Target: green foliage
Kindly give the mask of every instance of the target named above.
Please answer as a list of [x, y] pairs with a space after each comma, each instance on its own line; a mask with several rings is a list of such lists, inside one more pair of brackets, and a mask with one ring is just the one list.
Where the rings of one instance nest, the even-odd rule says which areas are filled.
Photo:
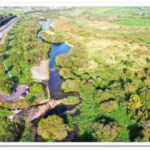
[[33, 85], [30, 89], [30, 94], [34, 95], [35, 96], [40, 96], [42, 93], [43, 89], [42, 85], [37, 83], [38, 84], [33, 84]]
[[71, 69], [67, 68], [63, 68], [59, 70], [59, 73], [61, 77], [62, 75], [64, 79], [75, 79], [76, 77], [71, 71]]
[[82, 89], [83, 89], [85, 94], [90, 95], [92, 95], [94, 91], [95, 87], [94, 88], [93, 84], [89, 83], [84, 83], [86, 84], [82, 85]]
[[4, 93], [9, 94], [11, 93], [11, 88], [13, 87], [14, 83], [14, 82], [9, 79], [1, 79], [0, 82], [0, 88]]
[[129, 114], [133, 120], [137, 120], [140, 119], [138, 118], [142, 116], [139, 114], [143, 112], [140, 111], [140, 108], [142, 105], [140, 97], [137, 95], [131, 95], [131, 96], [128, 103], [128, 108]]
[[138, 95], [132, 95], [130, 98], [129, 102], [129, 106], [131, 110], [135, 111], [135, 110], [140, 108], [142, 106], [140, 98]]
[[24, 133], [22, 135], [20, 142], [31, 142], [32, 141], [33, 142], [35, 137], [35, 133], [37, 132], [33, 131], [31, 124], [32, 123], [26, 122], [25, 125]]
[[65, 91], [78, 91], [79, 87], [80, 88], [79, 84], [77, 80], [65, 80], [67, 81], [63, 82], [61, 89]]
[[19, 141], [20, 138], [24, 129], [24, 123], [22, 122], [12, 122], [9, 120], [9, 116], [13, 113], [12, 112], [6, 109], [2, 108], [0, 108], [0, 123], [1, 121], [0, 126], [0, 141], [3, 142], [12, 142]]
[[119, 130], [120, 132], [120, 127], [116, 124], [118, 123], [112, 122], [106, 123], [106, 124], [102, 122], [96, 122], [92, 125], [93, 131], [94, 129], [93, 136], [99, 140], [99, 141], [104, 142], [111, 142], [117, 137]]
[[[150, 15], [149, 8], [142, 8], [136, 7], [134, 8], [81, 8], [60, 10], [59, 12], [42, 14], [45, 18], [60, 14], [67, 17], [55, 18], [56, 23], [54, 28], [49, 28], [50, 32], [41, 32], [40, 35], [46, 42], [59, 43], [66, 41], [73, 47], [69, 53], [61, 55], [56, 58], [56, 64], [58, 69], [60, 69], [60, 75], [67, 80], [63, 83], [62, 88], [65, 92], [74, 91], [78, 91], [82, 99], [82, 103], [75, 108], [80, 110], [80, 114], [72, 118], [68, 113], [66, 121], [69, 126], [78, 126], [80, 141], [113, 141], [118, 142], [141, 141], [149, 141], [149, 118], [150, 100], [149, 102], [150, 92], [149, 88], [150, 80], [149, 62], [150, 63], [148, 48], [149, 50], [150, 36], [150, 32], [148, 27], [150, 23], [149, 18]], [[9, 56], [6, 61], [8, 67], [14, 66], [10, 70], [16, 83], [28, 83], [32, 81], [30, 69], [34, 64], [38, 64], [41, 60], [49, 57], [49, 44], [41, 42], [37, 39], [37, 33], [41, 28], [36, 17], [24, 18], [18, 23], [11, 42], [7, 39], [5, 44], [1, 46], [0, 53], [0, 76], [4, 76], [0, 80], [3, 81], [7, 81], [8, 77], [4, 72], [3, 64], [1, 63], [3, 59], [3, 55], [9, 45], [9, 50], [8, 54]], [[58, 130], [57, 126], [54, 131], [50, 127], [54, 121], [56, 127], [59, 118], [44, 122], [44, 118], [39, 125], [42, 124], [39, 131], [41, 136], [48, 141], [59, 141], [58, 137], [65, 140], [66, 134], [66, 127], [63, 126], [63, 131], [64, 136], [59, 136]], [[32, 87], [29, 95], [19, 103], [13, 106], [28, 106], [41, 102], [37, 98], [42, 94], [42, 87], [37, 84]], [[60, 101], [66, 104], [73, 104], [77, 102], [77, 97], [68, 97]], [[30, 127], [25, 129], [25, 141], [31, 140]], [[112, 121], [105, 123], [102, 121], [96, 122], [98, 117], [102, 115], [104, 118], [108, 118]], [[61, 21], [66, 23], [62, 26], [57, 27], [57, 21], [60, 21], [59, 19], [63, 19]], [[104, 29], [100, 29], [103, 23], [105, 27]], [[0, 103], [4, 106], [8, 106], [8, 104]], [[138, 132], [135, 136], [132, 132]], [[89, 20], [95, 23], [92, 24]], [[62, 31], [57, 28], [62, 28]]]
[[139, 17], [129, 18], [125, 18], [127, 19], [121, 18], [114, 22], [116, 24], [122, 25], [135, 26], [149, 26], [150, 22], [149, 23], [149, 18], [147, 17], [148, 18], [144, 17], [141, 17], [137, 16]]
[[100, 111], [105, 112], [109, 112], [107, 113], [114, 111], [118, 109], [118, 105], [117, 104], [115, 101], [108, 101], [101, 103], [100, 107]]
[[52, 115], [47, 118], [45, 120], [44, 118], [40, 120], [40, 122], [38, 124], [38, 134], [42, 136], [42, 138], [46, 139], [44, 140], [53, 141], [59, 141], [64, 140], [67, 136], [67, 127], [64, 123], [63, 119], [60, 117], [56, 115]]
[[72, 96], [67, 96], [69, 97], [59, 100], [62, 104], [67, 105], [73, 105], [78, 103], [79, 102], [78, 97]]
[[44, 43], [43, 41], [43, 43], [37, 38], [37, 34], [41, 27], [39, 23], [38, 25], [38, 19], [36, 18], [28, 17], [30, 18], [25, 17], [24, 19], [20, 20], [16, 26], [14, 31], [10, 32], [13, 33], [11, 37], [12, 39], [13, 40], [9, 41], [9, 49], [8, 53], [9, 57], [6, 60], [6, 66], [10, 67], [11, 66], [12, 66], [10, 72], [12, 75], [14, 79], [17, 84], [22, 84], [29, 83], [33, 81], [31, 71], [31, 66], [32, 68], [35, 64], [39, 64], [43, 59], [48, 59], [49, 57], [50, 48], [50, 44]]
[[64, 43], [64, 39], [62, 35], [55, 33], [57, 34], [49, 34], [45, 32], [41, 32], [40, 35], [41, 38], [45, 41], [49, 43], [57, 44]]
[[95, 91], [95, 98], [94, 99], [96, 103], [101, 103], [101, 102], [116, 98], [114, 93], [118, 91], [117, 90], [115, 91], [111, 90], [107, 90], [107, 89], [104, 91], [103, 92], [100, 88], [99, 90]]

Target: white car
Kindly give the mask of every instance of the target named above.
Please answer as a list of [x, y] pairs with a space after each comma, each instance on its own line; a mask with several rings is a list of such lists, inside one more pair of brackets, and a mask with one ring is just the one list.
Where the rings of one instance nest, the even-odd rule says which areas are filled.
[[31, 88], [27, 86], [25, 89], [26, 93], [28, 93], [30, 89]]

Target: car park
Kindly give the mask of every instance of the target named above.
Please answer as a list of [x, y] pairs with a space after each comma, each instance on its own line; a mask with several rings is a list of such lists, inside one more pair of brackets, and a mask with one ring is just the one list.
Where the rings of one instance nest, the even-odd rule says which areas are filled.
[[28, 92], [30, 91], [30, 87], [34, 85], [31, 83], [29, 84], [28, 85], [25, 89], [25, 92], [22, 93], [20, 97], [20, 99], [25, 98], [26, 97]]

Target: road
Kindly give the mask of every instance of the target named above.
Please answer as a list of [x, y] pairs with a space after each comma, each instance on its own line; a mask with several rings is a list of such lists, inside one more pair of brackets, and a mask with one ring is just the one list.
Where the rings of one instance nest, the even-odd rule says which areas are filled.
[[[17, 22], [18, 18], [19, 17], [16, 17], [14, 18], [7, 23], [3, 26], [0, 28], [0, 32], [2, 35], [1, 39], [0, 40], [0, 45], [1, 43], [4, 39], [6, 35], [15, 24]], [[7, 72], [10, 79], [12, 80], [12, 76], [9, 71], [7, 67], [5, 62], [7, 54], [7, 50], [4, 57], [4, 59], [3, 64], [6, 72]]]
[[0, 28], [0, 32], [2, 35], [2, 37], [0, 39], [0, 44], [1, 44], [5, 37], [8, 32], [9, 30], [10, 32], [10, 30], [15, 24], [18, 19], [18, 17], [16, 17], [14, 18]]
[[[8, 102], [12, 102], [20, 98], [21, 95], [24, 91], [25, 93], [25, 87], [26, 89], [27, 85], [18, 85], [16, 88], [16, 92], [11, 93], [9, 96], [4, 95], [0, 95], [0, 100], [3, 101]], [[16, 17], [14, 18], [6, 24], [0, 28], [0, 33], [4, 34], [3, 35], [1, 39], [0, 40], [0, 45], [1, 43], [4, 39], [6, 35], [15, 24], [17, 22], [18, 18], [19, 17]], [[5, 62], [6, 58], [5, 56], [4, 58], [3, 64], [6, 72], [7, 72], [10, 79], [13, 80], [12, 77], [12, 76], [9, 71], [7, 67]], [[4, 55], [6, 56], [7, 54]]]

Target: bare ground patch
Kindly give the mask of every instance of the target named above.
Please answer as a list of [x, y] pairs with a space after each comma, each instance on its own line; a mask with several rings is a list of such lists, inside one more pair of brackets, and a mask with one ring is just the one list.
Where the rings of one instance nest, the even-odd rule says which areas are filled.
[[49, 60], [42, 60], [40, 64], [31, 68], [32, 76], [34, 79], [39, 81], [44, 80], [48, 80], [49, 78]]

